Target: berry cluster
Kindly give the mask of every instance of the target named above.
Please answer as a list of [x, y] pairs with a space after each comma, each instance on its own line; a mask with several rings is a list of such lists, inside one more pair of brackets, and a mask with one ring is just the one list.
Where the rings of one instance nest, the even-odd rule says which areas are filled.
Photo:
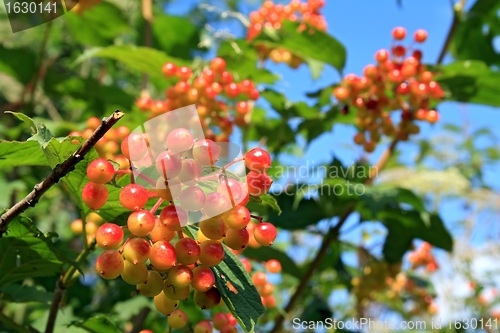
[[428, 242], [423, 242], [419, 248], [414, 251], [409, 253], [408, 259], [413, 266], [413, 270], [424, 265], [428, 271], [431, 272], [435, 271], [439, 267], [434, 256], [431, 252], [432, 247]]
[[[431, 107], [435, 102], [443, 97], [443, 91], [438, 83], [433, 80], [433, 73], [427, 70], [425, 65], [421, 63], [423, 54], [421, 50], [408, 47], [395, 43], [392, 47], [390, 52], [384, 49], [378, 50], [375, 55], [376, 65], [370, 64], [364, 68], [364, 76], [359, 77], [353, 74], [345, 76], [340, 86], [336, 87], [333, 93], [336, 99], [340, 102], [345, 103], [344, 112], [348, 112], [348, 106], [356, 107], [357, 113], [356, 124], [360, 130], [353, 139], [356, 144], [363, 145], [365, 152], [373, 152], [382, 135], [396, 136], [400, 140], [407, 140], [410, 134], [417, 134], [421, 130], [414, 120], [424, 120], [432, 124], [439, 120], [439, 113]], [[392, 32], [393, 38], [397, 43], [406, 37], [406, 29], [397, 26]], [[427, 37], [427, 32], [423, 30], [417, 30], [414, 35], [414, 42], [423, 43]], [[393, 124], [393, 111], [401, 110], [400, 123]], [[411, 56], [405, 56], [411, 52]]]
[[[315, 27], [310, 29], [311, 34], [315, 32], [314, 28], [322, 31], [326, 31], [326, 19], [318, 12], [325, 4], [325, 0], [308, 0], [306, 3], [299, 0], [292, 0], [286, 5], [276, 4], [271, 1], [265, 1], [261, 8], [250, 13], [250, 25], [247, 35], [247, 40], [251, 41], [261, 34], [262, 29], [281, 29], [283, 20], [300, 22], [299, 31], [304, 31], [309, 27]], [[294, 69], [299, 67], [303, 63], [303, 59], [293, 54], [288, 50], [281, 48], [273, 48], [260, 44], [257, 47], [258, 54], [262, 60], [269, 58], [276, 63], [286, 63]]]
[[352, 278], [351, 283], [353, 288], [352, 291], [357, 298], [357, 302], [363, 306], [368, 306], [370, 302], [382, 302], [387, 304], [391, 304], [397, 309], [406, 308], [410, 309], [408, 312], [414, 315], [420, 315], [426, 313], [435, 314], [438, 310], [433, 298], [424, 287], [418, 286], [416, 280], [401, 272], [401, 264], [389, 264], [385, 262], [375, 261], [364, 267], [362, 275]]
[[[131, 171], [115, 171], [111, 163], [103, 159], [97, 159], [90, 163], [87, 169], [88, 182], [82, 190], [82, 201], [92, 210], [101, 208], [108, 199], [107, 183], [118, 173], [133, 173], [132, 182], [122, 188], [119, 197], [120, 205], [131, 211], [125, 227], [110, 222], [101, 225], [95, 233], [97, 245], [104, 250], [96, 262], [97, 274], [106, 279], [114, 279], [121, 276], [124, 281], [137, 287], [138, 292], [146, 296], [153, 297], [155, 306], [159, 312], [169, 316], [176, 309], [180, 300], [187, 300], [190, 290], [194, 288], [194, 302], [202, 309], [212, 309], [220, 303], [221, 297], [215, 286], [215, 276], [210, 268], [219, 264], [224, 258], [223, 242], [232, 250], [242, 250], [248, 245], [251, 237], [261, 246], [270, 246], [278, 234], [273, 224], [263, 222], [261, 217], [251, 215], [245, 206], [249, 200], [249, 195], [258, 196], [265, 194], [273, 183], [266, 171], [271, 167], [271, 158], [265, 150], [256, 148], [247, 153], [244, 158], [234, 159], [219, 170], [216, 165], [224, 154], [223, 147], [208, 139], [200, 140], [194, 139], [193, 133], [185, 128], [175, 128], [166, 135], [165, 143], [167, 148], [157, 154], [152, 168], [156, 174], [156, 180], [146, 175], [147, 169], [134, 168], [134, 164], [151, 158], [153, 142], [149, 141], [144, 133], [132, 133], [124, 139], [121, 145], [122, 152], [129, 161]], [[226, 176], [226, 170], [235, 162], [244, 162], [249, 171], [245, 183]], [[189, 237], [190, 232], [184, 229], [188, 222], [200, 222], [197, 241]], [[150, 184], [156, 189], [149, 191], [144, 186], [134, 182], [134, 177]], [[150, 199], [160, 197], [151, 209], [144, 209]], [[215, 190], [209, 192], [207, 182], [216, 182]], [[251, 217], [259, 221], [258, 225], [250, 224]], [[208, 176], [202, 172], [208, 169], [212, 171]], [[124, 243], [125, 232], [131, 233]], [[252, 225], [251, 234], [248, 229], [247, 225]], [[170, 203], [162, 208], [164, 202]]]
[[224, 59], [217, 57], [210, 62], [210, 67], [203, 70], [200, 75], [195, 75], [190, 67], [183, 66], [179, 67], [173, 63], [165, 63], [162, 69], [164, 76], [170, 79], [173, 85], [165, 91], [166, 100], [153, 101], [146, 92], [136, 103], [139, 109], [144, 112], [150, 111], [152, 117], [189, 105], [195, 104], [205, 133], [205, 137], [211, 140], [219, 142], [228, 142], [233, 129], [233, 124], [240, 126], [245, 126], [253, 106], [254, 101], [258, 99], [260, 94], [251, 80], [243, 80], [239, 83], [235, 81], [232, 74], [226, 70], [226, 63]]
[[[121, 170], [128, 167], [128, 160], [123, 155], [119, 154], [119, 143], [130, 134], [130, 130], [125, 126], [120, 126], [115, 129], [111, 128], [97, 143], [94, 147], [101, 158], [112, 160], [119, 164]], [[87, 128], [81, 132], [73, 131], [68, 136], [80, 136], [85, 139], [89, 138], [92, 134], [99, 126], [102, 122], [96, 117], [91, 117], [86, 122]], [[74, 144], [80, 144], [76, 139]]]
[[271, 1], [265, 1], [261, 8], [250, 13], [250, 26], [247, 35], [247, 39], [251, 41], [261, 34], [263, 29], [281, 29], [283, 20], [287, 20], [302, 23], [300, 28], [302, 32], [307, 29], [307, 25], [322, 31], [326, 31], [327, 26], [326, 19], [318, 12], [326, 4], [326, 0], [309, 0], [305, 3], [300, 0], [292, 0], [286, 5], [276, 4]]

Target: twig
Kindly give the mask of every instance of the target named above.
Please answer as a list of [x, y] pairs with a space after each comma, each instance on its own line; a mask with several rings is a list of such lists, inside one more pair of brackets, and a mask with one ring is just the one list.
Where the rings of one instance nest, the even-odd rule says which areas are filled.
[[115, 111], [110, 117], [103, 119], [102, 123], [84, 143], [66, 160], [62, 163], [57, 165], [47, 177], [47, 178], [35, 186], [33, 191], [28, 194], [25, 198], [20, 201], [0, 217], [0, 238], [7, 229], [8, 224], [17, 216], [30, 207], [34, 207], [42, 195], [62, 178], [75, 169], [76, 164], [80, 162], [91, 149], [118, 120], [123, 117], [124, 113], [120, 111]]
[[[293, 308], [303, 293], [307, 288], [310, 279], [323, 260], [332, 242], [337, 239], [340, 233], [340, 230], [350, 215], [355, 209], [355, 205], [349, 205], [339, 219], [338, 223], [335, 226], [331, 227], [326, 235], [318, 252], [301, 279], [299, 284], [284, 310], [284, 314], [289, 313]], [[381, 170], [386, 164], [396, 147], [398, 140], [394, 139], [378, 161], [374, 168], [375, 172], [370, 171], [370, 177], [365, 182], [366, 185], [371, 185], [379, 170]], [[285, 319], [284, 315], [280, 313], [276, 317], [274, 326], [270, 333], [278, 333], [283, 327], [283, 323]]]
[[149, 307], [143, 307], [139, 313], [135, 318], [132, 329], [131, 328], [130, 333], [137, 333], [141, 331], [141, 328], [144, 323], [145, 320], [149, 314], [151, 310]]
[[439, 65], [441, 64], [448, 50], [450, 44], [452, 40], [458, 26], [460, 22], [460, 16], [463, 12], [466, 1], [467, 0], [461, 0], [456, 6], [453, 10], [453, 20], [449, 30], [447, 36], [440, 53], [436, 64]]
[[[56, 284], [56, 288], [54, 292], [54, 296], [51, 305], [48, 319], [46, 327], [45, 333], [52, 333], [54, 330], [56, 320], [60, 304], [61, 301], [64, 295], [65, 290], [77, 279], [79, 274], [77, 270], [77, 266], [71, 266], [66, 273], [61, 275]], [[77, 258], [76, 262], [79, 267], [86, 259], [89, 254], [95, 249], [96, 242], [95, 240], [86, 248], [84, 248]]]

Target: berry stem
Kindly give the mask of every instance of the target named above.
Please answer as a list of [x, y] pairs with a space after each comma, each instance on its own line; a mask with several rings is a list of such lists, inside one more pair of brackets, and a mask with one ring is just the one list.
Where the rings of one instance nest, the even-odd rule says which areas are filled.
[[133, 184], [135, 183], [135, 179], [133, 169], [132, 161], [129, 158], [129, 168], [131, 169], [129, 169], [131, 177], [131, 183]]
[[[321, 247], [300, 280], [300, 282], [284, 310], [283, 313], [279, 313], [275, 319], [275, 323], [273, 329], [269, 332], [274, 333], [280, 332], [284, 325], [285, 315], [291, 312], [301, 296], [307, 289], [309, 282], [315, 271], [319, 266], [323, 260], [332, 242], [337, 239], [340, 233], [340, 230], [351, 214], [355, 211], [355, 206], [350, 204], [346, 209], [339, 217], [338, 223], [330, 228], [323, 240]], [[399, 140], [395, 138], [376, 164], [371, 170], [369, 178], [365, 182], [366, 185], [370, 185], [377, 176], [379, 171], [384, 168], [389, 159], [392, 155]]]
[[0, 217], [0, 238], [7, 229], [8, 224], [17, 216], [30, 207], [35, 206], [38, 201], [46, 191], [74, 169], [75, 165], [80, 162], [91, 149], [104, 135], [107, 132], [124, 116], [123, 112], [117, 110], [110, 116], [104, 119], [101, 124], [83, 144], [67, 159], [63, 162], [57, 165], [47, 177], [40, 183], [34, 186], [34, 190], [30, 192], [27, 196], [12, 207]]
[[130, 235], [124, 243], [120, 248], [118, 252], [121, 254], [123, 253], [125, 245], [133, 238], [133, 235]]
[[178, 234], [179, 239], [183, 239], [184, 237], [182, 230], [181, 230], [177, 232]]
[[260, 224], [261, 222], [262, 224], [263, 218], [255, 215], [254, 215], [250, 215], [250, 217], [258, 220]]
[[151, 207], [150, 213], [154, 214], [158, 209], [164, 201], [164, 199], [160, 198], [158, 200], [152, 208]]
[[217, 173], [203, 177], [202, 177], [198, 179], [199, 182], [204, 181], [215, 179], [218, 179], [221, 174], [228, 168], [232, 165], [238, 162], [240, 162], [244, 160], [244, 157], [240, 158], [237, 158], [230, 162], [219, 171]]

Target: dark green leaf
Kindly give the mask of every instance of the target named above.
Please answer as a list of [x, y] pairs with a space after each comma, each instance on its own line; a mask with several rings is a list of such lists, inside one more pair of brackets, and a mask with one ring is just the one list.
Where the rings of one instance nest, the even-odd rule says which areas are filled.
[[27, 141], [23, 142], [13, 141], [12, 142], [0, 140], [0, 168], [7, 167], [12, 167], [25, 165], [38, 166], [49, 165], [38, 142], [32, 141]]
[[427, 224], [422, 218], [421, 213], [413, 210], [409, 211], [398, 209], [391, 209], [379, 214], [380, 221], [388, 228], [388, 234], [384, 245], [383, 252], [386, 259], [390, 262], [398, 262], [411, 247], [413, 239], [418, 238], [428, 242], [432, 245], [448, 251], [452, 251], [453, 243], [452, 237], [444, 225], [442, 220], [436, 215], [431, 215]]
[[88, 332], [95, 333], [100, 333], [104, 332], [109, 333], [120, 333], [122, 332], [107, 316], [103, 315], [97, 315], [81, 322], [72, 322], [69, 326], [76, 326], [82, 328]]
[[30, 49], [26, 48], [6, 48], [2, 45], [0, 45], [0, 71], [8, 75], [13, 77], [23, 84], [27, 84], [34, 76], [36, 70], [37, 62], [36, 57]]
[[460, 60], [479, 60], [483, 61], [488, 65], [500, 65], [500, 54], [496, 49], [494, 44], [495, 40], [500, 34], [500, 20], [498, 16], [498, 11], [500, 8], [500, 3], [495, 0], [477, 0], [466, 14], [461, 18], [453, 36], [451, 47], [454, 58]]
[[255, 83], [273, 83], [277, 78], [275, 75], [264, 69], [256, 67], [259, 61], [258, 53], [252, 48], [248, 44], [245, 40], [236, 40], [234, 41], [222, 42], [218, 51], [218, 56], [219, 56], [225, 59], [228, 71], [234, 74], [236, 80], [240, 81], [244, 79], [250, 79]]
[[143, 47], [138, 47], [131, 45], [115, 45], [103, 48], [93, 48], [83, 53], [75, 62], [78, 63], [91, 58], [104, 58], [116, 60], [124, 64], [129, 70], [150, 75], [160, 79], [164, 79], [161, 69], [166, 62], [173, 62], [179, 66], [190, 65], [186, 60], [170, 57], [163, 52], [151, 48]]
[[121, 9], [109, 2], [103, 2], [89, 9], [85, 9], [82, 13], [78, 14], [73, 11], [65, 16], [65, 19], [68, 24], [69, 30], [74, 38], [84, 44], [98, 46], [106, 46], [112, 44], [113, 40], [121, 34], [131, 32], [131, 28], [124, 15]]
[[496, 106], [500, 106], [500, 87], [498, 83], [500, 79], [500, 72], [490, 69], [484, 62], [478, 61], [459, 61], [440, 68], [440, 74], [435, 77], [439, 83], [449, 94], [448, 99], [462, 102], [466, 102]]
[[8, 233], [0, 238], [0, 287], [28, 278], [47, 276], [54, 276], [60, 272], [63, 261], [58, 253], [56, 253], [52, 247], [50, 240], [45, 238], [32, 224], [30, 220], [26, 218], [17, 216], [9, 225]]
[[275, 48], [284, 48], [290, 51], [295, 55], [305, 59], [311, 59], [329, 64], [341, 72], [345, 64], [346, 55], [346, 51], [343, 45], [333, 37], [321, 31], [316, 30], [312, 33], [307, 30], [303, 32], [298, 32], [299, 22], [283, 21], [281, 30], [269, 29], [264, 29], [263, 33], [254, 41], [257, 44], [262, 44]]
[[22, 113], [18, 113], [7, 111], [5, 113], [10, 113], [31, 127], [33, 135], [28, 139], [29, 141], [33, 140], [38, 142], [41, 147], [45, 148], [48, 144], [48, 143], [53, 137], [52, 133], [41, 123], [35, 122], [34, 120]]
[[[246, 271], [238, 257], [224, 245], [225, 256], [224, 260], [219, 265], [212, 268], [216, 277], [216, 285], [224, 301], [245, 332], [253, 332], [256, 323], [259, 317], [263, 314], [265, 310], [260, 297], [249, 275]], [[229, 289], [227, 282], [230, 282], [233, 287], [239, 292], [235, 293]]]

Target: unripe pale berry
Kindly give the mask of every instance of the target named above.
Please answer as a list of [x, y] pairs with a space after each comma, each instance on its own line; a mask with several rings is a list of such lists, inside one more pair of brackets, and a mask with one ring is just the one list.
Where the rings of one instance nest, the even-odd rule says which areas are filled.
[[173, 240], [177, 232], [173, 230], [168, 228], [161, 222], [159, 218], [155, 218], [155, 225], [153, 229], [151, 230], [150, 234], [151, 240], [155, 243], [159, 241], [164, 241], [169, 242]]
[[172, 179], [167, 182], [162, 176], [160, 177], [159, 177], [156, 183], [156, 190], [158, 194], [158, 196], [167, 201], [172, 202], [174, 198], [173, 199], [173, 195], [177, 195], [181, 190], [181, 184], [176, 180], [178, 179]]
[[166, 145], [169, 150], [170, 151], [175, 154], [181, 153], [186, 151], [190, 149], [193, 145], [194, 141], [193, 135], [188, 129], [184, 128], [176, 128], [170, 132], [167, 136], [166, 141]]
[[220, 330], [225, 324], [229, 324], [229, 320], [226, 313], [218, 313], [214, 315], [213, 320], [213, 324], [215, 329]]
[[107, 223], [102, 225], [97, 229], [96, 234], [96, 239], [98, 246], [102, 248], [107, 250], [114, 249], [120, 245], [123, 239], [124, 234], [122, 229], [117, 225], [113, 223]]
[[220, 333], [237, 333], [238, 331], [235, 325], [229, 323], [225, 325], [220, 329]]
[[108, 198], [108, 190], [104, 184], [99, 184], [90, 182], [86, 184], [82, 190], [82, 199], [86, 206], [93, 210], [101, 208], [106, 202]]
[[98, 274], [102, 277], [106, 279], [114, 279], [118, 277], [122, 273], [124, 265], [124, 261], [122, 255], [116, 251], [111, 250], [107, 250], [101, 254], [98, 258], [96, 262], [96, 270]]
[[193, 278], [193, 274], [192, 270], [188, 266], [182, 265], [178, 265], [170, 269], [167, 273], [167, 279], [168, 283], [176, 287], [180, 288], [189, 286], [191, 283]]
[[205, 194], [201, 188], [197, 186], [191, 186], [184, 189], [181, 193], [179, 199], [179, 203], [181, 207], [189, 211], [197, 211], [202, 209], [205, 202]]
[[218, 217], [214, 217], [209, 219], [201, 221], [200, 224], [200, 229], [203, 234], [210, 239], [215, 240], [219, 240], [223, 238], [226, 234], [228, 229], [222, 218]]
[[158, 270], [162, 271], [167, 270], [175, 266], [176, 259], [176, 255], [174, 247], [168, 242], [161, 241], [154, 244], [151, 248], [150, 255], [149, 257], [151, 266]]
[[155, 225], [155, 217], [150, 211], [146, 210], [139, 210], [135, 211], [129, 215], [127, 223], [129, 231], [134, 235], [140, 237], [148, 235], [151, 232]]
[[193, 147], [193, 158], [202, 166], [207, 166], [214, 165], [218, 160], [220, 156], [220, 150], [218, 146], [215, 142], [211, 140], [206, 139], [204, 140], [200, 140], [195, 143]]
[[209, 290], [213, 286], [215, 282], [215, 276], [211, 269], [207, 267], [203, 266], [199, 266], [193, 269], [193, 279], [191, 285], [194, 289], [198, 291], [205, 292]]
[[248, 169], [255, 172], [260, 173], [264, 173], [270, 168], [271, 164], [271, 158], [268, 152], [260, 148], [254, 148], [248, 152], [245, 156], [245, 163]]
[[124, 156], [128, 159], [133, 161], [137, 161], [143, 158], [146, 154], [148, 150], [147, 143], [146, 139], [142, 133], [132, 133], [123, 139], [121, 146], [121, 150]]
[[163, 289], [163, 293], [169, 298], [175, 300], [180, 300], [187, 301], [189, 296], [190, 288], [189, 286], [183, 287], [176, 287], [171, 284], [170, 284], [168, 280], [164, 281]]
[[90, 181], [95, 183], [104, 184], [108, 182], [113, 178], [114, 174], [114, 168], [112, 164], [108, 161], [100, 158], [95, 160], [91, 162], [87, 168], [87, 175]]
[[141, 238], [132, 238], [126, 242], [125, 247], [124, 245], [123, 255], [125, 259], [135, 264], [145, 263], [148, 260], [150, 252], [150, 245], [145, 239]]
[[263, 246], [267, 246], [272, 245], [277, 235], [277, 231], [273, 224], [267, 223], [259, 223], [256, 227], [254, 232], [254, 236], [256, 240], [259, 244]]
[[212, 324], [207, 320], [203, 320], [196, 324], [194, 328], [193, 333], [212, 333]]
[[211, 192], [206, 196], [203, 211], [207, 217], [213, 217], [222, 214], [230, 209], [230, 205], [222, 193], [216, 192]]
[[246, 228], [242, 229], [229, 229], [226, 236], [224, 238], [224, 243], [230, 248], [237, 251], [241, 250], [247, 247], [247, 246], [249, 242], [249, 233]]
[[224, 195], [228, 203], [232, 206], [240, 205], [244, 206], [248, 201], [248, 192], [246, 188], [245, 184], [241, 183], [233, 179], [227, 178], [221, 180], [216, 191]]
[[188, 319], [188, 318], [185, 312], [181, 310], [177, 309], [172, 312], [168, 318], [169, 325], [174, 329], [178, 329], [182, 328], [187, 325]]
[[236, 230], [242, 229], [246, 227], [250, 221], [250, 213], [248, 209], [244, 206], [238, 205], [229, 211], [225, 213], [222, 217], [226, 225], [231, 229], [238, 229]]
[[165, 152], [160, 153], [156, 159], [155, 164], [156, 169], [159, 175], [169, 180], [174, 178], [180, 173], [182, 165], [180, 160], [173, 152], [167, 151], [163, 151]]
[[127, 260], [124, 260], [124, 268], [121, 274], [122, 279], [127, 283], [132, 285], [136, 285], [142, 283], [146, 283], [148, 275], [148, 270], [146, 264], [134, 264]]
[[138, 184], [129, 184], [124, 187], [121, 191], [119, 197], [120, 202], [125, 209], [134, 210], [138, 210], [142, 208], [147, 204], [148, 198], [148, 193], [146, 189], [142, 186]]
[[179, 174], [178, 174], [176, 179], [186, 185], [195, 185], [200, 177], [202, 176], [202, 170], [199, 163], [195, 160], [191, 158], [186, 158], [181, 160], [181, 169]]
[[211, 240], [207, 240], [200, 245], [201, 253], [199, 259], [202, 264], [208, 267], [213, 267], [218, 265], [224, 258], [224, 249], [221, 243]]
[[169, 315], [175, 310], [177, 309], [179, 302], [178, 300], [173, 300], [169, 298], [162, 292], [161, 292], [154, 297], [154, 304], [157, 310], [161, 313], [168, 316]]
[[163, 289], [163, 280], [161, 276], [155, 271], [149, 270], [147, 274], [147, 278], [145, 283], [141, 283], [137, 285], [137, 291], [141, 294], [148, 297], [153, 297], [161, 293]]
[[196, 263], [200, 256], [201, 251], [200, 247], [197, 242], [190, 238], [184, 237], [177, 242], [175, 246], [175, 250], [177, 258], [179, 262], [185, 265], [190, 265]]

